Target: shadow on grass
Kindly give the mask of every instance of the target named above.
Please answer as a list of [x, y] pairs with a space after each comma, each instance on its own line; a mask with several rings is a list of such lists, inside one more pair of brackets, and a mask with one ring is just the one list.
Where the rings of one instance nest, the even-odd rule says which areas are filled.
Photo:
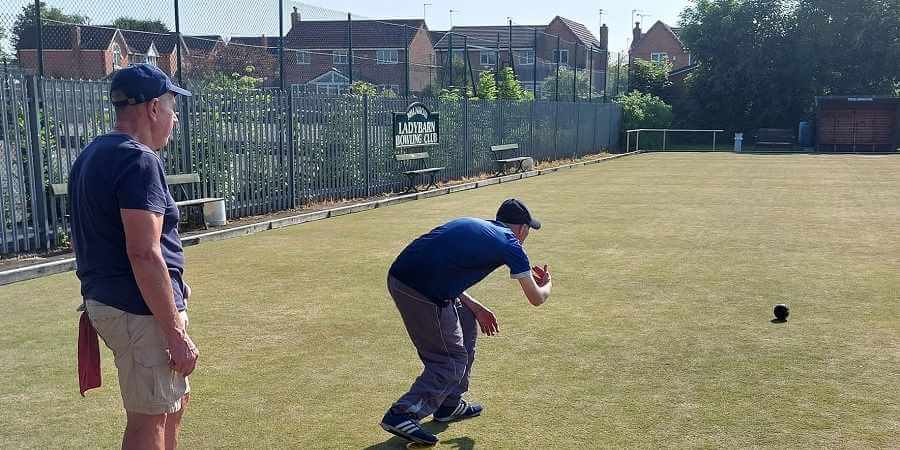
[[[367, 447], [363, 450], [383, 450], [406, 449], [409, 441], [395, 436], [384, 442]], [[449, 446], [449, 448], [461, 450], [472, 450], [475, 446], [474, 440], [468, 437], [464, 436], [446, 440], [442, 440], [438, 443], [444, 446]], [[444, 431], [448, 428], [449, 424], [434, 421], [422, 423], [422, 428], [428, 432], [436, 435]], [[431, 448], [428, 446], [414, 446], [408, 448]]]
[[786, 323], [787, 321], [787, 319], [779, 319], [775, 318], [777, 319], [772, 319], [770, 322], [774, 324], [779, 324]]

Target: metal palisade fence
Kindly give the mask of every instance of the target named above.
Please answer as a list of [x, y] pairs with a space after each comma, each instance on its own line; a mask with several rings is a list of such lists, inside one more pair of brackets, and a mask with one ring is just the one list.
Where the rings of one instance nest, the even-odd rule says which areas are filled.
[[[392, 113], [402, 111], [415, 99], [365, 96], [311, 96], [300, 86], [229, 91], [192, 85], [193, 97], [179, 97], [179, 127], [161, 154], [168, 174], [197, 173], [201, 179], [186, 195], [225, 197], [228, 218], [233, 219], [294, 209], [315, 202], [357, 198], [402, 191], [405, 181], [392, 138]], [[10, 74], [3, 76], [0, 92], [0, 190], [0, 254], [18, 254], [43, 251], [66, 245], [69, 230], [67, 204], [60, 187], [67, 182], [69, 169], [82, 148], [97, 136], [112, 129], [115, 114], [108, 101], [108, 82], [47, 79]], [[494, 173], [495, 167], [490, 145], [514, 143], [520, 145], [519, 156], [531, 156], [540, 161], [577, 157], [618, 147], [622, 113], [618, 104], [474, 100], [444, 101], [428, 98], [419, 100], [440, 114], [441, 139], [438, 146], [428, 147], [430, 165], [445, 167], [438, 178], [443, 181]]]

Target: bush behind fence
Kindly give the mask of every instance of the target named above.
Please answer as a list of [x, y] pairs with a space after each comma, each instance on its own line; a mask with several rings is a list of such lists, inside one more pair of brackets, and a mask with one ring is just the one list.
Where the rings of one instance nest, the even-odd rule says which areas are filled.
[[[392, 140], [392, 113], [404, 110], [413, 99], [351, 96], [309, 96], [299, 87], [225, 92], [192, 85], [194, 96], [179, 98], [179, 126], [161, 155], [168, 174], [198, 173], [202, 182], [187, 195], [225, 197], [228, 218], [233, 219], [288, 210], [316, 202], [365, 197], [403, 190], [404, 182]], [[67, 182], [69, 168], [84, 144], [111, 129], [115, 115], [108, 101], [108, 82], [39, 79], [18, 75], [3, 76], [0, 92], [0, 189], [0, 254], [18, 254], [51, 249], [67, 243], [68, 226], [65, 200], [51, 195], [50, 185]], [[447, 167], [440, 175], [441, 181], [486, 175], [495, 171], [490, 145], [519, 143], [519, 155], [535, 157], [536, 162], [576, 157], [618, 147], [622, 110], [617, 104], [465, 100], [447, 102], [428, 98], [420, 100], [441, 115], [440, 145], [427, 148], [433, 165]]]

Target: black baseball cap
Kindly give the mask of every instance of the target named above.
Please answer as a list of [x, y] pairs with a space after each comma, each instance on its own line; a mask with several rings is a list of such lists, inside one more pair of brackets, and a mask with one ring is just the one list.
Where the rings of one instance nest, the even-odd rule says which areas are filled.
[[504, 201], [497, 211], [496, 220], [508, 224], [524, 224], [534, 229], [541, 229], [541, 223], [533, 217], [527, 207], [519, 199], [512, 198]]
[[180, 95], [191, 96], [191, 92], [176, 85], [171, 80], [164, 72], [157, 67], [149, 64], [136, 64], [122, 69], [116, 72], [111, 79], [110, 94], [110, 99], [113, 105], [119, 106], [140, 104], [162, 96], [168, 92]]

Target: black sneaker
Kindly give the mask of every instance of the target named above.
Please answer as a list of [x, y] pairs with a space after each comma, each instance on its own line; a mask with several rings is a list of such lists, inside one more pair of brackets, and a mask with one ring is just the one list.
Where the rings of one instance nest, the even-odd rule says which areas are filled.
[[433, 415], [434, 420], [440, 422], [448, 422], [476, 417], [480, 415], [483, 409], [482, 405], [477, 403], [469, 403], [461, 399], [456, 406], [441, 406]]
[[438, 443], [438, 438], [422, 429], [415, 414], [395, 414], [389, 410], [384, 416], [380, 424], [381, 427], [386, 431], [402, 438], [417, 443], [431, 445]]

